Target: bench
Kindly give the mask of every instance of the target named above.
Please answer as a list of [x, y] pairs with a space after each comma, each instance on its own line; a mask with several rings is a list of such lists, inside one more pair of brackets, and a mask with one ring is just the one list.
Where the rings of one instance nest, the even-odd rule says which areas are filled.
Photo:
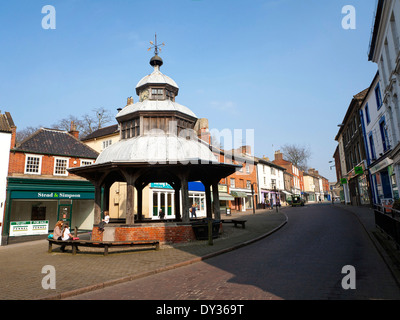
[[72, 246], [72, 254], [76, 256], [77, 248], [80, 247], [93, 247], [104, 248], [104, 256], [108, 255], [108, 249], [111, 247], [124, 247], [147, 246], [154, 246], [155, 250], [159, 250], [159, 240], [135, 241], [101, 241], [79, 240], [72, 240], [66, 241], [51, 239], [47, 239], [49, 243], [48, 252], [51, 253], [53, 245], [66, 246]]
[[236, 227], [240, 224], [244, 230], [245, 228], [245, 222], [246, 224], [247, 220], [236, 219], [233, 219], [231, 220], [222, 220], [223, 223], [233, 223], [234, 225], [234, 227]]

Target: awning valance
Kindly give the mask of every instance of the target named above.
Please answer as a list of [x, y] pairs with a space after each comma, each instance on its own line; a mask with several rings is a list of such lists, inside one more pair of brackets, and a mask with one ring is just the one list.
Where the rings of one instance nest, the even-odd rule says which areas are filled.
[[244, 192], [235, 191], [231, 191], [231, 196], [235, 197], [236, 198], [240, 198], [247, 197], [247, 194]]
[[222, 201], [220, 200], [225, 201], [233, 201], [234, 199], [234, 197], [227, 193], [221, 192], [219, 194], [219, 200]]

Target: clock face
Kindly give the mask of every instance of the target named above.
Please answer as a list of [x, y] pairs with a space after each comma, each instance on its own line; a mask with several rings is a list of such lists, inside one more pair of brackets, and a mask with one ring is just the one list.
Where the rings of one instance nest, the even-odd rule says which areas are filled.
[[149, 91], [147, 90], [143, 90], [140, 95], [140, 101], [144, 101], [144, 100], [148, 99], [149, 95]]

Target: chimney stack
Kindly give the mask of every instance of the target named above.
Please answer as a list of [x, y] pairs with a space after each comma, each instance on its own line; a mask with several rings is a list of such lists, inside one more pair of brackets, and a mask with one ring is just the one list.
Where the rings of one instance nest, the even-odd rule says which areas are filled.
[[275, 156], [274, 154], [275, 160], [283, 160], [283, 155], [280, 151], [280, 150], [276, 151], [275, 152]]
[[128, 97], [127, 100], [127, 106], [132, 105], [130, 104], [134, 104], [134, 100], [132, 96], [130, 97]]
[[77, 131], [76, 126], [74, 122], [75, 121], [71, 121], [71, 124], [69, 134], [70, 134], [75, 137], [75, 138], [79, 140], [79, 131]]

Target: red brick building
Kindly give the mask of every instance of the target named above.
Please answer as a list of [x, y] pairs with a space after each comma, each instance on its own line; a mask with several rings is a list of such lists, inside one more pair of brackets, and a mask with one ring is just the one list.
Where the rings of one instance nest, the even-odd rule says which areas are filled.
[[91, 164], [96, 160], [98, 153], [77, 139], [79, 132], [73, 129], [69, 132], [42, 128], [17, 145], [13, 144], [10, 151], [8, 176], [7, 181], [7, 194], [2, 237], [6, 244], [17, 239], [19, 235], [28, 236], [36, 235], [27, 231], [21, 232], [12, 226], [16, 224], [23, 224], [28, 225], [32, 222], [45, 222], [51, 231], [58, 220], [63, 220], [69, 223], [72, 228], [76, 226], [80, 229], [91, 230], [93, 225], [94, 186], [86, 180], [69, 173], [67, 169]]
[[231, 196], [225, 198], [231, 200], [221, 200], [224, 198], [220, 196], [221, 203], [221, 211], [223, 207], [229, 208], [233, 211], [240, 212], [252, 211], [254, 204], [257, 204], [258, 198], [258, 192], [256, 163], [255, 159], [251, 154], [251, 150], [250, 146], [243, 146], [237, 149], [228, 151], [221, 151], [219, 157], [220, 162], [242, 166], [235, 173], [220, 181], [220, 192], [227, 193]]
[[290, 174], [291, 182], [291, 190], [290, 192], [294, 194], [301, 194], [302, 191], [304, 191], [304, 184], [301, 170], [300, 170], [289, 161], [283, 159], [283, 155], [279, 150], [275, 152], [274, 160], [272, 162], [286, 169], [286, 172]]

